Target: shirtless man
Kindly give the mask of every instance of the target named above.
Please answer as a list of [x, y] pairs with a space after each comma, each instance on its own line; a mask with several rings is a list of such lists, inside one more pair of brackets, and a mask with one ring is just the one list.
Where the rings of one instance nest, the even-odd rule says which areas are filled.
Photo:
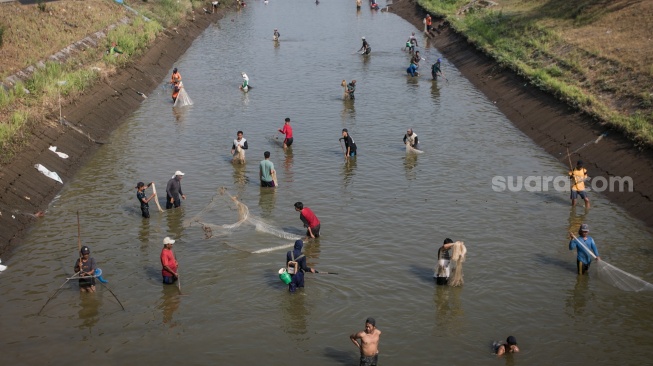
[[496, 352], [497, 356], [501, 356], [506, 353], [515, 353], [519, 352], [519, 349], [517, 345], [516, 338], [513, 336], [509, 336], [504, 344], [500, 344], [497, 348]]
[[375, 320], [371, 317], [366, 319], [365, 326], [365, 330], [351, 335], [350, 336], [351, 341], [360, 349], [360, 366], [376, 366], [378, 361], [378, 344], [381, 333], [382, 332], [375, 327]]

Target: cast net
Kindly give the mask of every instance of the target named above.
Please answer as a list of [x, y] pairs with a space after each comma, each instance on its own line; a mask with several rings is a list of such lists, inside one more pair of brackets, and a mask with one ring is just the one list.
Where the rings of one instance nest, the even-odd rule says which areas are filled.
[[[230, 195], [225, 187], [221, 187], [216, 194], [205, 208], [192, 218], [184, 222], [185, 227], [199, 226], [203, 229], [206, 240], [215, 237], [224, 236], [234, 232], [240, 228], [249, 225], [254, 227], [256, 231], [262, 233], [274, 236], [281, 239], [293, 240], [292, 242], [263, 248], [247, 249], [242, 249], [246, 246], [239, 245], [237, 249], [246, 251], [252, 253], [264, 253], [293, 247], [295, 240], [301, 239], [301, 236], [283, 230], [267, 223], [260, 218], [250, 213], [249, 208], [235, 196]], [[237, 221], [234, 223], [220, 225], [208, 222], [205, 218], [218, 206], [217, 212], [225, 207], [217, 205], [227, 203], [231, 211], [237, 212]]]
[[188, 95], [184, 88], [182, 83], [180, 82], [179, 84], [181, 88], [174, 104], [174, 107], [180, 107], [193, 105], [193, 102]]
[[[622, 270], [610, 264], [603, 260], [597, 260], [595, 267], [596, 267], [596, 273], [601, 280], [610, 284], [624, 291], [632, 292], [649, 291], [653, 291], [653, 284], [650, 283], [636, 276]], [[597, 259], [595, 255], [584, 243], [574, 236], [574, 239], [578, 245], [595, 259]]]
[[453, 263], [453, 267], [451, 271], [451, 276], [448, 282], [449, 285], [455, 287], [463, 285], [463, 262], [465, 261], [467, 249], [462, 241], [458, 241], [453, 244], [452, 251], [451, 262]]

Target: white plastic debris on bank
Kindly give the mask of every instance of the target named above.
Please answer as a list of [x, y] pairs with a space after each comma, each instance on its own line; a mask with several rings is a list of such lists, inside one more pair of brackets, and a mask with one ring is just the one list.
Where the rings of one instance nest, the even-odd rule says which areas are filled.
[[62, 180], [61, 179], [56, 172], [52, 172], [40, 164], [35, 164], [34, 167], [40, 172], [50, 178], [62, 184], [63, 184]]
[[51, 146], [50, 145], [49, 150], [55, 153], [60, 157], [64, 159], [67, 159], [69, 156], [66, 154], [61, 152], [57, 152], [57, 147], [55, 146]]
[[[3, 265], [0, 264], [0, 272], [1, 272], [7, 269], [7, 266]], [[1, 259], [0, 262], [1, 264]]]

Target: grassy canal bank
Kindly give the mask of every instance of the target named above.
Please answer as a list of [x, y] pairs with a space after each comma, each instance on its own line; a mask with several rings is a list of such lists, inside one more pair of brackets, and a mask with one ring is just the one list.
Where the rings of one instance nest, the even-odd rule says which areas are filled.
[[443, 18], [458, 32], [504, 67], [511, 69], [527, 79], [534, 85], [593, 117], [609, 127], [619, 130], [641, 147], [653, 147], [653, 21], [653, 2], [620, 0], [611, 1], [597, 0], [566, 1], [562, 0], [535, 1], [529, 0], [499, 0], [487, 7], [488, 2], [463, 0], [418, 0], [419, 4], [431, 14]]
[[[16, 3], [0, 4], [0, 62], [3, 66], [0, 70], [0, 81], [35, 65], [33, 73], [19, 81], [3, 83], [9, 88], [0, 88], [0, 165], [8, 163], [27, 142], [32, 129], [38, 125], [58, 118], [60, 97], [61, 104], [65, 105], [76, 99], [99, 80], [111, 78], [120, 67], [124, 66], [143, 53], [156, 38], [165, 33], [176, 32], [176, 27], [186, 21], [191, 21], [197, 12], [204, 12], [203, 8], [210, 8], [210, 2], [186, 0], [164, 0], [153, 2], [134, 1], [128, 8], [110, 0], [77, 1], [63, 0], [62, 1], [23, 5]], [[70, 45], [100, 31], [100, 35], [94, 38], [95, 45], [88, 42], [74, 46], [72, 51], [59, 61], [48, 58]], [[114, 42], [121, 53], [106, 53]]]

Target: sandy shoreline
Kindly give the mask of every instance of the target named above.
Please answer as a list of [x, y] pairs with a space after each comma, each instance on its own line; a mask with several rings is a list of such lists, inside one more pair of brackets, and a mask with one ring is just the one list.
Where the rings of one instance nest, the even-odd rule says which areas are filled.
[[[489, 97], [513, 123], [549, 153], [567, 166], [566, 147], [570, 146], [573, 150], [607, 132], [607, 136], [598, 143], [589, 145], [571, 158], [584, 160], [591, 176], [631, 176], [634, 183], [634, 193], [605, 193], [608, 198], [651, 227], [653, 221], [653, 152], [639, 150], [618, 132], [608, 130], [595, 121], [577, 112], [551, 96], [527, 85], [524, 79], [500, 67], [486, 56], [479, 52], [462, 37], [444, 26], [431, 41], [460, 72]], [[34, 129], [29, 143], [11, 164], [1, 167], [0, 180], [0, 255], [7, 256], [10, 249], [18, 244], [36, 218], [33, 213], [45, 209], [62, 188], [61, 184], [44, 176], [33, 168], [34, 164], [41, 164], [58, 173], [64, 183], [68, 182], [100, 145], [77, 132], [56, 122], [58, 116], [52, 116], [49, 123]], [[162, 34], [142, 57], [120, 71], [107, 82], [100, 82], [72, 104], [62, 108], [65, 118], [100, 144], [118, 126], [136, 110], [144, 99], [136, 92], [151, 93], [168, 74], [174, 63], [207, 27], [221, 18], [228, 9], [221, 9], [217, 14], [197, 14], [195, 21]], [[425, 12], [412, 0], [397, 0], [390, 9], [420, 29]], [[71, 157], [65, 160], [48, 150], [51, 144]]]

